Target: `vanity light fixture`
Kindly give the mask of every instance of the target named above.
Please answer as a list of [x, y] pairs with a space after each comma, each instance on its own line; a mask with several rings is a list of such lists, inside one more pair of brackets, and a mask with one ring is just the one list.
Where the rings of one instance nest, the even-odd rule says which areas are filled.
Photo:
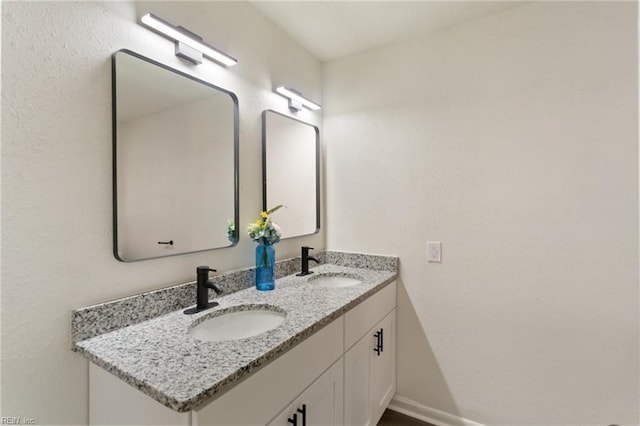
[[301, 110], [302, 106], [304, 106], [311, 110], [317, 110], [322, 109], [320, 105], [302, 96], [302, 94], [295, 90], [281, 86], [274, 89], [277, 93], [289, 99], [289, 109], [296, 112]]
[[148, 13], [140, 18], [143, 25], [156, 31], [168, 38], [175, 41], [176, 55], [188, 60], [196, 64], [201, 64], [203, 55], [217, 62], [227, 66], [233, 65], [237, 63], [236, 59], [224, 53], [205, 43], [201, 37], [180, 26], [175, 26], [164, 20], [150, 13]]

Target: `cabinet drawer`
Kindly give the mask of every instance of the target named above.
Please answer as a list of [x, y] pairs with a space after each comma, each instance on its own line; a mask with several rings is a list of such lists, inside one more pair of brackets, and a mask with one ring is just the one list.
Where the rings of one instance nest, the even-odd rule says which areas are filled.
[[396, 282], [394, 281], [360, 304], [345, 314], [344, 348], [345, 352], [355, 344], [366, 333], [383, 318], [396, 307]]
[[343, 341], [344, 317], [340, 317], [277, 359], [210, 403], [193, 412], [192, 420], [194, 425], [264, 425], [290, 403], [316, 378], [343, 355]]

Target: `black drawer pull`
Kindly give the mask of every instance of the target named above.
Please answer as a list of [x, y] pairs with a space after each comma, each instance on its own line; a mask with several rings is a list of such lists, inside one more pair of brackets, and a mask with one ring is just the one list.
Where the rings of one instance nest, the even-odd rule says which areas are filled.
[[302, 404], [302, 409], [298, 408], [297, 411], [298, 413], [302, 414], [302, 426], [306, 426], [306, 404]]
[[290, 423], [295, 426], [297, 426], [297, 414], [293, 414], [293, 416], [292, 418], [288, 418], [288, 423]]
[[376, 339], [376, 345], [374, 349], [373, 349], [375, 353], [376, 351], [377, 356], [380, 356], [380, 354], [382, 351], [381, 341], [382, 335], [381, 331], [379, 331], [373, 334]]

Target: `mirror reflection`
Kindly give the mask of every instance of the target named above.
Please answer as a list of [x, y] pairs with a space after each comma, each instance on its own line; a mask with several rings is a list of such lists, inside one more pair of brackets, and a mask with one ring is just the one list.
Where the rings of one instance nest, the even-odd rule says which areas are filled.
[[286, 207], [277, 212], [277, 222], [282, 229], [282, 239], [316, 233], [320, 228], [320, 191], [319, 168], [319, 131], [317, 127], [271, 110], [263, 111], [263, 209], [283, 203]]
[[114, 253], [119, 260], [132, 261], [213, 249], [232, 245], [239, 238], [236, 230], [229, 240], [227, 234], [228, 219], [238, 222], [238, 104], [234, 94], [130, 51], [122, 50], [113, 54], [114, 178]]

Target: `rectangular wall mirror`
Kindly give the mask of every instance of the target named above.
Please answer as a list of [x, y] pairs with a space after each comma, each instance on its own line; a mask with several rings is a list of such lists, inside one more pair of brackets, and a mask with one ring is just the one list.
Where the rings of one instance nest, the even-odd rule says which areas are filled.
[[230, 246], [236, 243], [239, 235], [237, 230], [228, 238], [227, 233], [228, 219], [238, 223], [238, 103], [235, 94], [125, 49], [114, 53], [112, 60], [113, 83], [114, 219], [114, 254], [117, 259], [127, 262], [194, 252]]
[[286, 208], [278, 210], [276, 223], [282, 228], [282, 238], [287, 238], [317, 233], [320, 228], [320, 174], [319, 131], [317, 127], [271, 110], [265, 110], [262, 117], [263, 143], [263, 206], [264, 210], [282, 203]]

